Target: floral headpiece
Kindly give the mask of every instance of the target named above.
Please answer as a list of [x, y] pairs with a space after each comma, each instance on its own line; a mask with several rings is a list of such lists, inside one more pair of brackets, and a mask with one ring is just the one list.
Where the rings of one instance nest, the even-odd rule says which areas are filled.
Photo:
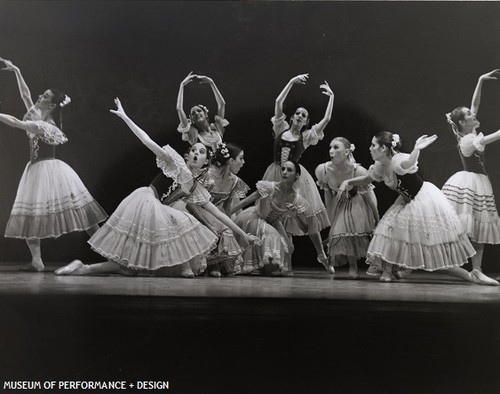
[[209, 111], [207, 107], [201, 104], [196, 105], [199, 107], [207, 114], [209, 113]]
[[224, 159], [228, 159], [230, 157], [230, 153], [227, 147], [225, 142], [224, 142], [220, 144], [219, 143], [218, 150], [219, 150], [221, 154]]
[[397, 134], [393, 134], [392, 136], [392, 140], [391, 144], [393, 148], [397, 148], [396, 147], [400, 142], [400, 136]]
[[451, 113], [447, 113], [445, 114], [448, 124], [450, 125], [453, 132], [458, 140], [460, 140], [461, 137], [462, 139], [462, 135], [459, 133], [458, 128], [456, 124], [452, 119], [451, 117]]
[[62, 108], [69, 104], [71, 102], [71, 98], [68, 96], [66, 94], [63, 100], [63, 101], [58, 105]]
[[355, 145], [351, 143], [349, 147], [350, 152], [352, 153], [355, 149]]

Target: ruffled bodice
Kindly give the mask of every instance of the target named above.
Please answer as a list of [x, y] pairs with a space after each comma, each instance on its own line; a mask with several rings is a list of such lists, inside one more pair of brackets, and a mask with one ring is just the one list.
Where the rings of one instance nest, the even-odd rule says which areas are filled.
[[209, 171], [210, 176], [214, 181], [213, 187], [210, 191], [213, 199], [213, 203], [216, 205], [222, 204], [229, 199], [235, 198], [240, 199], [244, 198], [247, 194], [250, 188], [244, 181], [234, 174], [230, 173], [227, 177], [223, 178], [219, 176], [216, 169], [212, 168]]
[[182, 139], [192, 145], [198, 142], [200, 142], [214, 151], [216, 150], [218, 144], [222, 143], [222, 138], [224, 133], [225, 127], [229, 125], [229, 122], [225, 119], [217, 115], [216, 115], [214, 119], [214, 123], [210, 123], [210, 130], [202, 133], [200, 133], [196, 127], [192, 124], [191, 120], [188, 120], [188, 124], [184, 127], [180, 124], [177, 129], [182, 135]]
[[[318, 179], [317, 184], [322, 190], [328, 190], [336, 193], [341, 183], [345, 180], [365, 175], [369, 172], [363, 167], [357, 163], [355, 163], [352, 169], [348, 174], [340, 175], [332, 168], [331, 162], [326, 162], [318, 166], [316, 173]], [[373, 190], [374, 186], [371, 184], [362, 187], [352, 186], [348, 193], [351, 198], [357, 194], [357, 193], [364, 194], [371, 190]]]
[[[40, 160], [47, 159], [51, 159], [55, 158], [55, 154], [56, 146], [67, 142], [68, 140], [64, 133], [56, 126], [43, 120], [24, 120], [24, 128], [27, 134], [29, 140], [30, 150], [30, 161], [33, 163]], [[26, 118], [30, 112], [24, 117]]]
[[371, 178], [378, 182], [383, 182], [390, 188], [398, 192], [404, 198], [406, 202], [410, 202], [417, 194], [420, 190], [424, 182], [418, 174], [418, 167], [417, 163], [405, 170], [401, 165], [404, 161], [408, 159], [410, 155], [405, 153], [399, 153], [393, 156], [389, 169], [380, 162], [376, 162], [369, 168], [368, 172]]
[[484, 137], [482, 133], [477, 134], [474, 132], [468, 134], [461, 139], [458, 145], [458, 150], [465, 171], [487, 175], [486, 171], [484, 151], [485, 150]]
[[277, 201], [273, 198], [277, 188], [277, 182], [259, 181], [256, 186], [261, 198], [256, 202], [256, 210], [259, 216], [271, 225], [275, 222], [280, 220], [286, 216], [294, 216], [303, 215], [306, 211], [309, 205], [308, 202], [301, 197], [295, 194], [290, 202]]
[[298, 140], [294, 140], [287, 138], [288, 133], [285, 133], [291, 128], [285, 119], [285, 114], [278, 118], [274, 117], [270, 120], [273, 124], [273, 130], [275, 138], [274, 143], [274, 160], [276, 163], [283, 164], [288, 160], [299, 161], [305, 149], [311, 145], [315, 145], [324, 138], [323, 130], [318, 127], [318, 125], [314, 125], [312, 128], [305, 131], [298, 137]]

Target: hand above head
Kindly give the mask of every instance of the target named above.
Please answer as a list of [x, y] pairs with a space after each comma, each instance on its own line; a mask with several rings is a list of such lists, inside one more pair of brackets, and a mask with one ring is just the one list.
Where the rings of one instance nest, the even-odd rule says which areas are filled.
[[7, 71], [15, 71], [20, 69], [16, 66], [9, 60], [4, 59], [0, 57], [0, 61], [4, 63], [6, 67], [5, 67], [0, 70]]
[[191, 71], [183, 81], [181, 82], [181, 86], [184, 86], [188, 84], [194, 80], [194, 79], [198, 77], [198, 76]]
[[416, 150], [420, 150], [425, 148], [429, 146], [431, 144], [438, 138], [435, 134], [431, 136], [424, 135], [418, 138], [416, 142], [414, 147]]
[[485, 80], [496, 80], [499, 76], [500, 78], [500, 69], [496, 69], [488, 73], [484, 74], [480, 76], [480, 79]]
[[119, 99], [117, 98], [115, 98], [114, 102], [115, 102], [117, 109], [115, 110], [110, 110], [110, 112], [118, 116], [123, 119], [124, 118], [128, 117], [127, 116], [125, 112]]
[[197, 79], [198, 79], [200, 83], [213, 83], [213, 79], [207, 76], [201, 75], [197, 75]]
[[322, 93], [328, 96], [333, 96], [334, 94], [332, 90], [327, 81], [324, 82], [324, 83], [320, 85], [320, 88], [324, 90], [323, 91]]
[[309, 78], [309, 74], [307, 73], [305, 74], [301, 74], [294, 77], [289, 81], [293, 84], [304, 84], [306, 83], [308, 78]]

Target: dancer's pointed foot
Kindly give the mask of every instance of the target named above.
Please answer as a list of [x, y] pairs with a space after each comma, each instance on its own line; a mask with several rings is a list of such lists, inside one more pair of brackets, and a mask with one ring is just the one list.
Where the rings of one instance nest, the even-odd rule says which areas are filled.
[[33, 258], [31, 263], [24, 266], [19, 269], [20, 271], [27, 272], [43, 272], [45, 268], [45, 267], [41, 258], [40, 257], [37, 257]]
[[391, 272], [384, 271], [381, 275], [379, 280], [382, 282], [391, 282], [395, 279]]
[[80, 275], [84, 274], [84, 269], [86, 266], [79, 260], [73, 260], [72, 262], [66, 265], [55, 270], [55, 275], [61, 275], [59, 276], [68, 275]]
[[471, 281], [474, 283], [481, 285], [499, 286], [500, 284], [497, 280], [490, 278], [482, 273], [479, 269], [475, 268], [470, 272]]
[[334, 274], [335, 273], [335, 269], [328, 263], [328, 259], [326, 255], [324, 253], [320, 255], [318, 255], [317, 260], [320, 264], [322, 264], [325, 268], [330, 274]]
[[185, 267], [184, 266], [181, 272], [181, 277], [186, 278], [194, 278], [195, 275], [194, 274], [189, 266]]
[[378, 266], [374, 265], [370, 265], [366, 272], [367, 275], [372, 276], [377, 276], [375, 277], [381, 276], [382, 272]]
[[404, 269], [396, 272], [395, 275], [398, 279], [403, 279], [408, 277], [414, 271], [411, 269]]

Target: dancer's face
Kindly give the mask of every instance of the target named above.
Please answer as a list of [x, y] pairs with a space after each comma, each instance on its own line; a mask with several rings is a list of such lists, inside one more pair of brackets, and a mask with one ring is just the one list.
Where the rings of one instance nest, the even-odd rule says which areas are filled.
[[187, 159], [187, 163], [190, 168], [200, 168], [207, 164], [208, 164], [208, 154], [207, 149], [204, 144], [199, 143], [195, 143], [190, 149], [188, 153]]
[[307, 124], [309, 117], [308, 111], [304, 108], [303, 107], [299, 107], [295, 112], [295, 113], [292, 117], [292, 122], [296, 124], [301, 127]]
[[467, 108], [463, 108], [463, 119], [459, 121], [460, 127], [462, 133], [467, 134], [471, 132], [480, 126], [480, 122], [476, 119], [476, 115], [469, 109]]
[[52, 91], [50, 90], [46, 90], [43, 94], [39, 95], [38, 99], [35, 104], [36, 107], [42, 110], [51, 110], [57, 105], [52, 103], [52, 99], [54, 95]]
[[242, 150], [235, 159], [231, 159], [230, 163], [229, 164], [231, 173], [236, 174], [238, 174], [241, 169], [245, 163], [244, 157], [244, 153]]
[[383, 145], [379, 144], [378, 140], [374, 137], [373, 136], [370, 148], [370, 153], [374, 161], [378, 161], [386, 157], [387, 153], [387, 147]]
[[330, 144], [330, 148], [329, 152], [331, 161], [336, 164], [342, 163], [343, 161], [347, 160], [348, 156], [349, 156], [350, 150], [346, 148], [342, 142], [338, 140], [334, 139]]
[[191, 108], [190, 115], [191, 121], [197, 124], [203, 123], [203, 122], [207, 120], [207, 115], [205, 111], [199, 106], [195, 106]]
[[289, 182], [293, 183], [298, 177], [295, 166], [292, 162], [286, 161], [281, 168], [282, 174], [282, 178], [285, 182]]

